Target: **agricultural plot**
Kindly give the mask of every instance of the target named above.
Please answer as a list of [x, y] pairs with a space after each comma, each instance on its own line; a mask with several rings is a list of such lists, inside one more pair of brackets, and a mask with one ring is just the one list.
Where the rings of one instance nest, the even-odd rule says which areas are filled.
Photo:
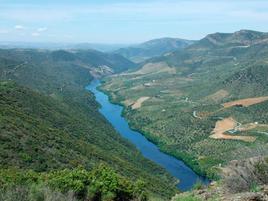
[[151, 98], [149, 97], [143, 97], [139, 98], [132, 106], [131, 105], [132, 109], [139, 109], [142, 105], [142, 103]]
[[223, 104], [224, 107], [227, 108], [235, 106], [241, 106], [246, 107], [256, 104], [261, 103], [268, 100], [268, 96], [264, 96], [266, 97], [262, 97], [250, 98], [244, 99], [228, 102]]
[[225, 119], [217, 121], [214, 129], [211, 136], [210, 137], [214, 139], [218, 139], [233, 140], [241, 140], [247, 142], [253, 142], [257, 139], [255, 137], [247, 136], [231, 135], [225, 134], [226, 132], [231, 130], [235, 130], [236, 126], [237, 126], [237, 122], [232, 118], [225, 118]]
[[[149, 61], [132, 73], [123, 74], [104, 80], [103, 90], [110, 94], [113, 100], [122, 104], [135, 101], [142, 97], [152, 97], [146, 100], [138, 110], [133, 110], [129, 105], [124, 111], [124, 115], [128, 120], [132, 127], [143, 132], [145, 136], [156, 143], [162, 150], [182, 159], [195, 170], [212, 178], [217, 176], [218, 166], [226, 164], [231, 160], [235, 160], [264, 155], [268, 155], [268, 128], [264, 125], [268, 125], [268, 64], [263, 62], [267, 56], [267, 46], [256, 44], [244, 49], [238, 46], [244, 46], [245, 34], [252, 36], [246, 40], [259, 40], [264, 36], [258, 33], [249, 33], [239, 32], [226, 38], [219, 34], [211, 35], [190, 46], [183, 51], [177, 51]], [[213, 38], [218, 42], [212, 44], [208, 38]], [[237, 133], [228, 132], [236, 129]]]

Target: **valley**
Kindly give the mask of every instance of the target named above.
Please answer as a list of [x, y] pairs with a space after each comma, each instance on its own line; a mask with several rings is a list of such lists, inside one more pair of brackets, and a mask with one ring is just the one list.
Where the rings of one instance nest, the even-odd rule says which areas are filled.
[[166, 154], [159, 151], [158, 147], [151, 142], [146, 139], [142, 134], [129, 128], [128, 122], [121, 116], [123, 108], [122, 106], [116, 105], [110, 103], [108, 98], [109, 97], [97, 89], [101, 86], [99, 80], [95, 80], [86, 88], [95, 94], [96, 99], [101, 106], [100, 111], [104, 116], [123, 137], [127, 139], [133, 144], [134, 144], [137, 148], [143, 155], [145, 157], [161, 166], [173, 176], [178, 179], [177, 187], [182, 191], [186, 191], [192, 189], [196, 182], [201, 182], [205, 185], [208, 185], [210, 181], [204, 177], [199, 176], [188, 167], [181, 161], [174, 158]]
[[[99, 187], [97, 183], [90, 185], [95, 188], [91, 194], [102, 192], [102, 196], [106, 196], [107, 192], [99, 188], [108, 188], [108, 194], [113, 194], [120, 188], [129, 182], [129, 187], [137, 181], [139, 186], [135, 186], [136, 190], [146, 193], [146, 197], [155, 198], [162, 200], [167, 200], [178, 191], [175, 186], [178, 181], [158, 165], [143, 157], [133, 144], [122, 138], [113, 127], [98, 111], [100, 105], [96, 102], [93, 94], [86, 91], [85, 86], [93, 80], [91, 71], [107, 62], [112, 70], [111, 63], [116, 62], [114, 69], [119, 67], [119, 55], [114, 62], [112, 56], [106, 56], [102, 53], [97, 53], [93, 51], [83, 51], [79, 53], [73, 53], [69, 51], [55, 51], [21, 50], [16, 49], [12, 50], [0, 50], [0, 134], [1, 143], [0, 166], [0, 184], [7, 187], [0, 189], [0, 196], [12, 195], [17, 196], [15, 186], [21, 191], [27, 201], [28, 192], [33, 190], [31, 186], [38, 180], [38, 192], [44, 195], [48, 187], [53, 194], [59, 191], [55, 187], [50, 185], [51, 180], [42, 180], [44, 174], [54, 174], [58, 175], [55, 186], [61, 184], [57, 182], [65, 182], [68, 190], [73, 191], [84, 192], [88, 186], [88, 181], [83, 179], [85, 174], [90, 175], [92, 170], [101, 166], [105, 166], [104, 171], [97, 174], [105, 174], [106, 168], [119, 175], [112, 178], [124, 183], [112, 189], [108, 187]], [[61, 186], [60, 190], [65, 197], [67, 192]], [[106, 58], [96, 59], [96, 53]], [[99, 177], [100, 182], [106, 178]], [[85, 198], [90, 195], [82, 193]], [[76, 183], [82, 184], [77, 188]], [[88, 59], [91, 55], [95, 59]], [[130, 197], [137, 196], [131, 193]], [[72, 175], [78, 175], [72, 179]], [[83, 168], [82, 173], [79, 169]]]
[[[197, 172], [215, 179], [219, 177], [219, 166], [227, 165], [229, 161], [268, 154], [268, 137], [260, 132], [267, 132], [268, 119], [266, 114], [267, 102], [267, 73], [268, 67], [265, 61], [267, 53], [267, 41], [268, 35], [264, 33], [244, 30], [228, 34], [215, 33], [208, 36], [182, 50], [178, 50], [165, 55], [148, 60], [140, 65], [138, 70], [128, 72], [105, 78], [102, 90], [108, 93], [113, 102], [119, 103], [125, 106], [124, 115], [132, 127], [142, 132], [146, 137], [154, 142], [164, 151], [184, 161]], [[134, 102], [144, 97], [151, 97], [137, 107]], [[237, 124], [242, 124], [241, 129], [237, 128]], [[246, 44], [252, 44], [246, 48]]]
[[142, 0], [83, 0], [69, 1], [0, 0], [0, 172], [0, 201], [268, 201], [268, 0], [217, 0]]
[[[0, 196], [18, 196], [17, 188], [28, 198], [35, 191], [34, 187], [38, 184], [37, 191], [44, 196], [58, 194], [63, 200], [70, 196], [75, 200], [136, 200], [167, 201], [177, 194], [173, 199], [179, 201], [194, 197], [194, 201], [203, 195], [209, 197], [214, 193], [223, 200], [240, 193], [240, 189], [229, 196], [225, 191], [232, 188], [230, 174], [234, 174], [235, 182], [240, 180], [240, 176], [247, 178], [249, 173], [244, 173], [243, 164], [247, 165], [254, 174], [259, 185], [265, 185], [265, 181], [259, 179], [261, 173], [266, 174], [266, 170], [260, 169], [258, 161], [266, 167], [266, 157], [268, 153], [268, 90], [267, 85], [268, 67], [265, 59], [268, 53], [266, 33], [244, 30], [228, 34], [214, 33], [198, 41], [192, 41], [179, 47], [169, 49], [163, 54], [158, 52], [154, 55], [146, 55], [142, 58], [134, 54], [132, 61], [125, 57], [122, 49], [117, 53], [105, 53], [94, 50], [73, 50], [0, 49], [0, 113], [1, 145], [0, 184], [5, 186], [0, 192]], [[244, 160], [239, 170], [234, 170], [232, 164]], [[244, 190], [250, 191], [254, 181], [248, 181]], [[206, 189], [199, 193], [196, 189]], [[135, 63], [141, 58], [141, 63]]]

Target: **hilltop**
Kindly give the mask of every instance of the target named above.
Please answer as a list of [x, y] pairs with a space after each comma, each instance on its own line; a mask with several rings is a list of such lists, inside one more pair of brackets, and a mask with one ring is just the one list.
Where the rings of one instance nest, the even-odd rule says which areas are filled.
[[159, 38], [161, 39], [156, 39], [145, 42], [138, 45], [136, 45], [119, 49], [115, 51], [114, 52], [123, 56], [135, 62], [141, 62], [147, 59], [154, 57], [160, 56], [166, 53], [180, 49], [182, 49], [195, 42], [189, 40], [173, 38]]

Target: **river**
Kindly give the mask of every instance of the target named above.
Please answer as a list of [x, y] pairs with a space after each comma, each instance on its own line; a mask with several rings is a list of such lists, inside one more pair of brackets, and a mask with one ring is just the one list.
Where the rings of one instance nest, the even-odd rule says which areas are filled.
[[85, 88], [95, 94], [96, 100], [101, 106], [99, 112], [110, 122], [120, 135], [128, 140], [135, 145], [137, 149], [141, 152], [143, 156], [152, 161], [153, 161], [164, 168], [173, 176], [180, 180], [180, 181], [177, 187], [182, 191], [190, 190], [198, 180], [205, 184], [209, 184], [209, 180], [203, 177], [198, 175], [182, 161], [160, 151], [157, 146], [148, 140], [139, 132], [135, 131], [130, 128], [126, 119], [122, 115], [123, 108], [122, 106], [111, 103], [107, 95], [97, 89], [101, 84], [99, 80], [93, 80], [90, 85]]

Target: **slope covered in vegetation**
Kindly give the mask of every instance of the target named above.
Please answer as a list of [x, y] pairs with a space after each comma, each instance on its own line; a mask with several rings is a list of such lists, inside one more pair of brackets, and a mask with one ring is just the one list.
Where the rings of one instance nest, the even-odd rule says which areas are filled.
[[89, 69], [75, 55], [75, 63], [71, 56], [58, 55], [57, 51], [55, 60], [55, 52], [42, 52], [35, 50], [0, 50], [0, 75], [1, 80], [0, 101], [0, 114], [1, 143], [0, 147], [1, 167], [6, 169], [11, 167], [26, 170], [30, 169], [39, 172], [66, 168], [70, 169], [81, 166], [89, 170], [102, 162], [130, 180], [134, 182], [140, 178], [147, 182], [144, 189], [157, 197], [165, 199], [172, 195], [176, 190], [174, 181], [162, 168], [143, 158], [133, 145], [120, 137], [106, 120], [97, 112], [98, 106], [93, 95], [87, 92], [84, 87], [93, 79], [90, 72], [93, 66]]
[[123, 56], [133, 61], [137, 62], [141, 62], [151, 58], [154, 57], [160, 56], [166, 53], [180, 49], [183, 49], [195, 42], [189, 40], [173, 38], [159, 38], [161, 39], [156, 39], [145, 42], [141, 44], [123, 48], [121, 48], [115, 51], [114, 52]]
[[[264, 97], [268, 95], [267, 78], [268, 34], [254, 31], [243, 30], [228, 34], [218, 33], [209, 35], [203, 39], [185, 48], [160, 57], [151, 59], [141, 66], [139, 70], [105, 79], [103, 88], [115, 102], [119, 102], [126, 106], [125, 115], [133, 127], [142, 131], [147, 137], [155, 142], [164, 150], [183, 160], [198, 172], [207, 175], [212, 178], [217, 178], [219, 167], [235, 159], [241, 159], [268, 154], [268, 140], [267, 133], [268, 129], [267, 118], [267, 100], [246, 107], [242, 105], [226, 108], [222, 104], [232, 101], [248, 98], [256, 98], [265, 100]], [[242, 140], [244, 135], [250, 137], [251, 143], [241, 140], [223, 139], [215, 139], [211, 138], [217, 122], [227, 118], [233, 119], [235, 126], [226, 134], [238, 136]], [[137, 109], [131, 107], [142, 97], [148, 97]]]

